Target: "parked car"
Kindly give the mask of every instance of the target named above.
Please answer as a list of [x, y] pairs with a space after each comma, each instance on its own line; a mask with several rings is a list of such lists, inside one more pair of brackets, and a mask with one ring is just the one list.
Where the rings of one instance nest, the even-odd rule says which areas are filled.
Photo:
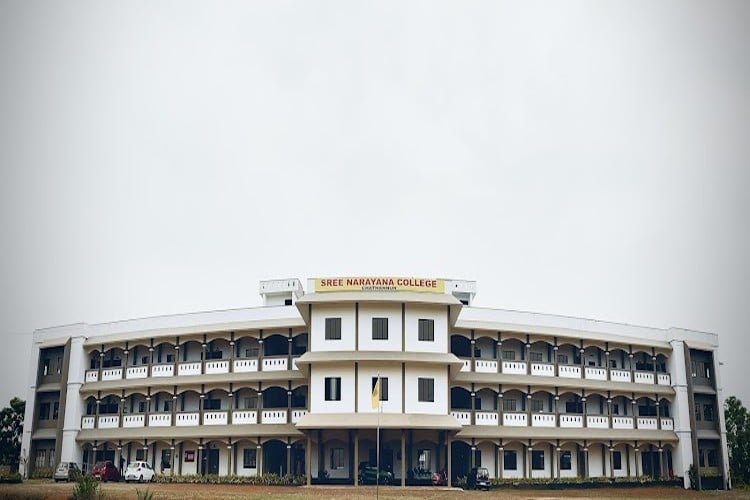
[[467, 489], [483, 489], [488, 491], [491, 485], [489, 476], [489, 472], [487, 468], [479, 467], [481, 468], [472, 468], [469, 475], [467, 479]]
[[110, 481], [120, 481], [120, 473], [111, 461], [105, 461], [103, 462], [97, 462], [94, 466], [92, 470], [92, 476], [105, 482]]
[[[378, 470], [376, 466], [360, 464], [359, 473], [359, 484], [375, 484]], [[379, 484], [384, 484], [386, 485], [393, 484], [394, 480], [392, 473], [381, 469], [379, 476]]]
[[153, 469], [148, 462], [142, 461], [138, 461], [128, 464], [124, 473], [125, 480], [126, 482], [135, 481], [143, 482], [144, 481], [153, 481], [155, 477], [155, 474]]
[[72, 462], [60, 462], [54, 472], [53, 477], [55, 482], [62, 481], [76, 481], [82, 474], [81, 470], [76, 463]]
[[433, 473], [431, 480], [433, 486], [446, 486], [448, 482], [447, 481], [447, 472], [444, 468], [443, 470]]

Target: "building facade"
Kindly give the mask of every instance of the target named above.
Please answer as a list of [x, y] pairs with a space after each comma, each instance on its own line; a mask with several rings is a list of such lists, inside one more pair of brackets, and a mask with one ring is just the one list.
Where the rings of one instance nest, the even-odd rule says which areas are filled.
[[[688, 487], [687, 469], [694, 463], [702, 473], [721, 477], [726, 488], [729, 477], [716, 335], [673, 328], [657, 329], [550, 315], [474, 307], [475, 281], [379, 277], [309, 279], [306, 294], [297, 278], [260, 282], [261, 307], [157, 317], [100, 324], [77, 324], [34, 331], [22, 449], [26, 472], [70, 460], [89, 468], [96, 460], [111, 460], [120, 467], [129, 461], [146, 460], [161, 474], [304, 474], [308, 483], [332, 481], [357, 484], [357, 469], [376, 460], [376, 429], [380, 428], [380, 462], [402, 485], [429, 482], [431, 472], [446, 469], [450, 480], [466, 475], [472, 466], [488, 467], [491, 476], [501, 478], [630, 477], [682, 477]], [[380, 404], [374, 410], [370, 395], [380, 376]]]

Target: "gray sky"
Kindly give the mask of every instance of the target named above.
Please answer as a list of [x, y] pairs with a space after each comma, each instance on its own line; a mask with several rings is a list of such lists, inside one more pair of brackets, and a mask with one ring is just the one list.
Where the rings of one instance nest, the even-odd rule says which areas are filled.
[[678, 326], [720, 333], [725, 389], [750, 403], [747, 362], [750, 315], [750, 196], [750, 140], [750, 3], [741, 1], [569, 2], [174, 2], [41, 2], [0, 0], [0, 331], [6, 347], [0, 352], [0, 402], [25, 393], [30, 335], [35, 328], [82, 321], [99, 322], [151, 315], [259, 305], [258, 279], [356, 274], [439, 276], [478, 280], [478, 305], [580, 316], [660, 327]]

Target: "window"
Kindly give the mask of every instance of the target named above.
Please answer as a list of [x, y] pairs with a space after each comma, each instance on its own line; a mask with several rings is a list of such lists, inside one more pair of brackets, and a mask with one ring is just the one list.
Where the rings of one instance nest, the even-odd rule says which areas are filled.
[[710, 467], [718, 467], [718, 454], [716, 449], [710, 449], [708, 450], [707, 451], [707, 466]]
[[39, 407], [39, 420], [49, 420], [50, 408], [50, 403], [41, 403]]
[[204, 398], [203, 409], [206, 410], [220, 410], [221, 408], [221, 401], [220, 399], [216, 399], [206, 398], [205, 400]]
[[616, 470], [621, 470], [622, 468], [621, 452], [619, 451], [613, 451], [613, 456], [612, 454], [613, 462], [613, 468]]
[[388, 340], [388, 318], [372, 318], [372, 340]]
[[172, 450], [170, 449], [164, 449], [162, 450], [161, 459], [161, 468], [164, 469], [171, 469], [171, 464]]
[[[380, 377], [380, 394], [379, 401], [388, 401], [388, 377]], [[377, 381], [377, 377], [372, 377], [371, 393], [374, 389]]]
[[258, 397], [256, 396], [251, 396], [249, 397], [244, 397], [243, 400], [243, 409], [253, 409], [257, 408], [258, 404]]
[[503, 464], [503, 470], [513, 470], [513, 471], [517, 470], [517, 455], [516, 451], [512, 450], [505, 450], [503, 456], [504, 463]]
[[578, 400], [567, 400], [566, 403], [566, 413], [583, 413], [583, 406], [582, 401]]
[[544, 470], [544, 450], [532, 450], [532, 470]]
[[617, 361], [613, 359], [610, 359], [610, 368], [615, 369], [617, 369]]
[[569, 362], [569, 358], [567, 354], [558, 354], [557, 358], [559, 364], [568, 364]]
[[543, 412], [544, 410], [544, 400], [538, 399], [532, 399], [531, 404], [531, 411], [534, 412]]
[[292, 304], [292, 299], [285, 299], [284, 304], [286, 306], [291, 306]]
[[515, 359], [515, 351], [509, 350], [506, 350], [502, 351], [502, 359], [508, 361], [514, 361]]
[[59, 401], [58, 403], [57, 401], [53, 403], [53, 409], [52, 418], [53, 420], [57, 420], [58, 419], [59, 411]]
[[325, 318], [325, 340], [341, 340], [341, 318]]
[[481, 467], [482, 465], [482, 459], [481, 461], [482, 455], [481, 450], [477, 448], [474, 452], [474, 466], [477, 467]]
[[701, 404], [699, 403], [695, 403], [694, 406], [695, 420], [697, 421], [701, 421]]
[[57, 374], [61, 374], [62, 365], [62, 361], [60, 357], [57, 357], [56, 362], [56, 370]]
[[713, 405], [711, 404], [704, 404], [703, 407], [703, 416], [704, 421], [708, 422], [712, 422], [714, 420], [713, 415]]
[[166, 357], [166, 362], [169, 363], [173, 363], [174, 361], [174, 355], [172, 354], [167, 354]]
[[418, 319], [418, 341], [434, 341], [434, 320], [430, 319]]
[[244, 448], [243, 453], [243, 468], [248, 468], [253, 469], [257, 467], [257, 452], [256, 448]]
[[344, 448], [332, 448], [331, 451], [330, 461], [331, 465], [331, 469], [344, 469]]
[[613, 403], [612, 406], [612, 411], [613, 415], [618, 415], [620, 414], [619, 409], [619, 404], [615, 403]]
[[418, 467], [422, 470], [430, 470], [431, 464], [430, 449], [419, 449], [418, 452]]
[[516, 400], [514, 399], [504, 398], [503, 401], [503, 410], [506, 411], [516, 411]]
[[142, 449], [143, 448], [140, 448], [136, 449], [136, 461], [142, 461], [146, 460], [146, 450]]
[[572, 470], [571, 459], [571, 451], [565, 450], [560, 452], [560, 470]]
[[173, 404], [173, 400], [169, 399], [167, 399], [163, 401], [163, 411], [166, 412], [171, 412], [172, 410]]
[[418, 402], [434, 402], [434, 379], [430, 378], [418, 378]]
[[474, 357], [477, 358], [481, 358], [481, 349], [477, 347], [475, 347], [474, 350]]
[[144, 413], [146, 410], [146, 402], [144, 401], [140, 401], [138, 405], [138, 412], [140, 413]]
[[50, 370], [50, 359], [46, 359], [44, 360], [43, 369], [43, 376], [47, 376], [49, 374]]
[[543, 353], [541, 352], [537, 352], [534, 351], [530, 352], [530, 361], [533, 362], [543, 362]]
[[341, 377], [325, 377], [325, 401], [341, 401]]
[[481, 398], [479, 397], [475, 397], [474, 400], [474, 409], [477, 410], [481, 410], [482, 408], [481, 402]]

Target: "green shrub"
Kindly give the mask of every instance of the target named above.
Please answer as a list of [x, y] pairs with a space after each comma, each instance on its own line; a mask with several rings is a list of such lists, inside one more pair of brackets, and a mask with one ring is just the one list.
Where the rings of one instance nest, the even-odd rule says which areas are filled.
[[144, 491], [140, 491], [139, 489], [136, 489], [136, 493], [137, 497], [138, 500], [152, 500], [153, 498], [153, 492], [150, 492], [148, 488]]
[[31, 479], [51, 479], [53, 475], [53, 467], [35, 467], [31, 475]]
[[91, 475], [82, 475], [77, 481], [73, 490], [73, 496], [75, 500], [95, 500], [99, 498], [99, 481]]
[[458, 476], [453, 486], [465, 489], [467, 485], [467, 477], [465, 476]]
[[306, 480], [305, 476], [297, 476], [289, 474], [282, 476], [272, 473], [268, 473], [258, 476], [244, 476], [234, 475], [220, 476], [211, 474], [205, 475], [190, 474], [181, 476], [175, 475], [157, 475], [155, 480], [159, 483], [176, 483], [199, 484], [231, 484], [252, 485], [275, 486], [297, 486], [305, 484]]
[[22, 481], [22, 476], [20, 473], [16, 472], [12, 472], [5, 475], [1, 476], [0, 477], [0, 483], [21, 483]]

